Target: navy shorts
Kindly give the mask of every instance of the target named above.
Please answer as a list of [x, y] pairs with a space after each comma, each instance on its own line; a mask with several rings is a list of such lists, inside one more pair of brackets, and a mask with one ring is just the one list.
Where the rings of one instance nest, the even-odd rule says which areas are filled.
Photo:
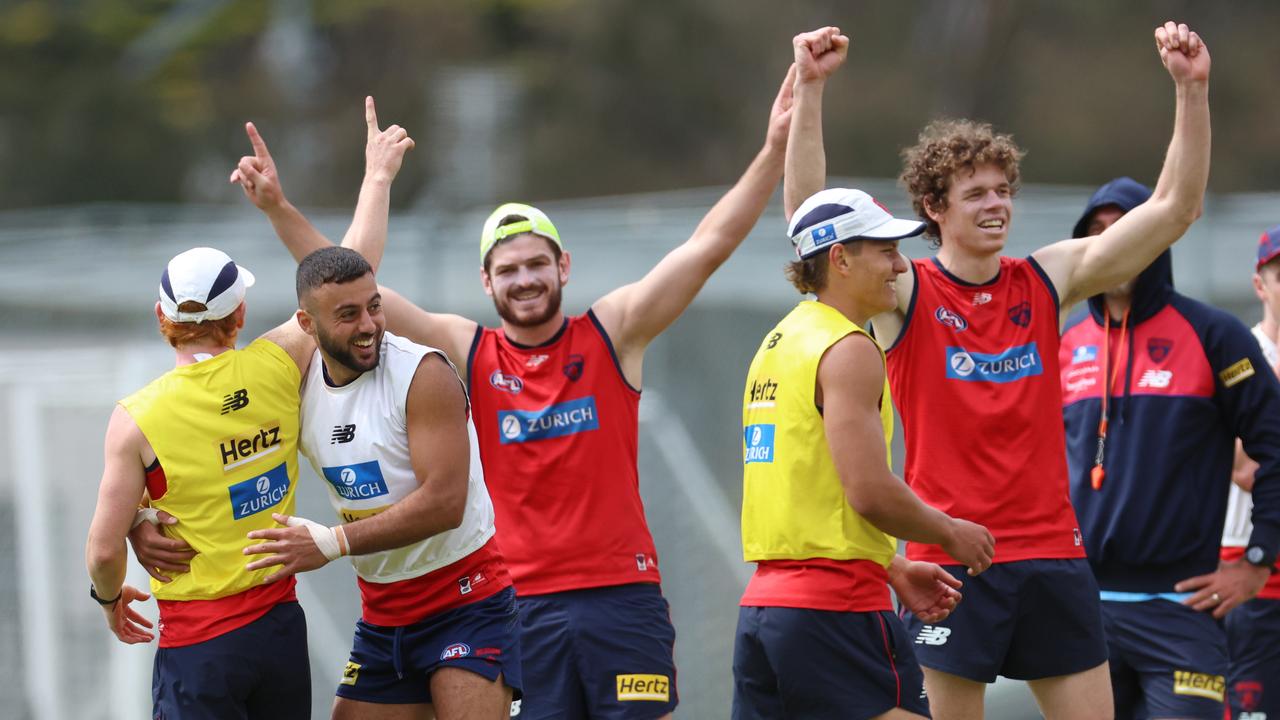
[[672, 713], [678, 702], [674, 656], [675, 631], [670, 619], [669, 607], [656, 583], [639, 583], [520, 597], [521, 638], [528, 692], [520, 704], [513, 706], [513, 715], [523, 720], [611, 720], [618, 719], [648, 720]]
[[447, 667], [465, 669], [492, 681], [501, 675], [506, 685], [514, 689], [517, 699], [521, 691], [521, 649], [518, 635], [515, 593], [511, 587], [493, 596], [442, 612], [408, 626], [388, 627], [357, 621], [352, 650], [336, 692], [337, 696], [363, 702], [386, 704], [419, 704], [431, 702], [430, 677], [436, 670]]
[[1227, 696], [1231, 720], [1280, 720], [1280, 599], [1254, 599], [1232, 610], [1225, 619], [1229, 651], [1228, 692]]
[[311, 689], [305, 616], [298, 602], [285, 602], [277, 605], [260, 618], [246, 625], [208, 640], [190, 645], [158, 649], [155, 656], [152, 687], [153, 717], [159, 720], [269, 720], [275, 718], [286, 720], [308, 720], [311, 716]]
[[928, 625], [904, 610], [903, 619], [917, 656], [922, 666], [979, 682], [993, 683], [998, 675], [1025, 681], [1071, 674], [1097, 667], [1107, 660], [1097, 585], [1086, 559], [1039, 559], [996, 564], [976, 577], [969, 577], [963, 565], [942, 566], [962, 583], [963, 600], [945, 621]]
[[1111, 679], [1117, 717], [1168, 717], [1222, 720], [1227, 667], [1226, 636], [1221, 624], [1208, 613], [1199, 612], [1172, 600], [1155, 599], [1139, 602], [1102, 601], [1102, 609], [1109, 654]]
[[922, 674], [901, 621], [891, 612], [843, 612], [775, 607], [740, 607], [733, 663], [734, 681], [733, 720], [782, 720], [789, 718], [844, 720], [871, 718], [897, 708], [928, 717], [930, 712], [924, 693]]

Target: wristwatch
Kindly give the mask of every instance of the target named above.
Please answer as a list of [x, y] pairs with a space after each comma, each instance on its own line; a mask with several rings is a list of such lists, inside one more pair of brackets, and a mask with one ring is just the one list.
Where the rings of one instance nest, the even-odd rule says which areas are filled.
[[1276, 562], [1276, 555], [1267, 552], [1265, 548], [1260, 545], [1252, 545], [1247, 548], [1243, 557], [1249, 564], [1262, 567], [1273, 568]]
[[123, 587], [114, 599], [105, 599], [99, 596], [96, 592], [96, 589], [91, 583], [89, 593], [91, 598], [95, 600], [99, 605], [106, 606], [111, 606], [116, 604], [120, 599], [123, 592]]

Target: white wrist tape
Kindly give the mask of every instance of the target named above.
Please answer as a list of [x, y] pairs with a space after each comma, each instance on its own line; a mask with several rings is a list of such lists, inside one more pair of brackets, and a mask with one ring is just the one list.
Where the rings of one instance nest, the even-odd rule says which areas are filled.
[[158, 513], [157, 509], [150, 507], [141, 507], [137, 509], [130, 529], [132, 530], [144, 522], [148, 522], [154, 525], [159, 525]]
[[286, 525], [291, 526], [301, 526], [306, 527], [317, 547], [329, 562], [335, 560], [346, 554], [345, 534], [341, 532], [341, 526], [330, 528], [305, 518], [292, 516], [287, 519]]

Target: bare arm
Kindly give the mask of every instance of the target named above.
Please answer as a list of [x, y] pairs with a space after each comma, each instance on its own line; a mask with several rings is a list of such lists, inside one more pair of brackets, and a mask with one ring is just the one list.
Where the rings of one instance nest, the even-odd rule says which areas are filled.
[[301, 377], [305, 378], [316, 347], [315, 340], [302, 329], [297, 320], [296, 315], [287, 321], [263, 334], [261, 338], [274, 343], [282, 348], [290, 357], [298, 367]]
[[406, 420], [411, 462], [420, 486], [386, 511], [344, 526], [351, 553], [357, 555], [405, 546], [460, 526], [466, 505], [469, 480], [470, 441], [467, 426], [467, 401], [458, 377], [448, 365], [435, 354], [428, 354], [420, 363], [409, 390], [406, 409]]
[[147, 594], [124, 584], [127, 562], [126, 538], [145, 488], [145, 474], [141, 459], [141, 447], [146, 442], [139, 428], [123, 407], [116, 405], [110, 420], [104, 445], [104, 469], [97, 503], [86, 543], [86, 564], [92, 584], [99, 597], [108, 600], [119, 597], [119, 602], [103, 607], [109, 628], [122, 641], [128, 643], [149, 642], [153, 636], [144, 629], [152, 625], [129, 607], [130, 601], [147, 599]]
[[735, 186], [712, 207], [687, 241], [670, 252], [642, 279], [611, 292], [596, 302], [592, 308], [617, 349], [624, 373], [630, 383], [639, 388], [642, 355], [649, 342], [671, 324], [688, 306], [713, 272], [723, 264], [755, 225], [782, 175], [788, 124], [790, 120], [792, 67], [780, 88], [772, 107], [765, 144]]
[[387, 329], [393, 333], [418, 343], [442, 349], [457, 367], [462, 379], [466, 380], [468, 355], [478, 327], [476, 322], [455, 314], [431, 313], [415, 305], [393, 290], [380, 286], [384, 310], [387, 320]]
[[847, 336], [830, 347], [819, 362], [818, 383], [826, 436], [840, 441], [829, 443], [835, 465], [844, 486], [846, 499], [856, 512], [884, 532], [911, 541], [940, 545], [975, 575], [990, 565], [994, 551], [994, 540], [986, 529], [978, 525], [953, 518], [923, 503], [889, 468], [879, 408], [883, 401], [884, 371], [881, 355], [871, 339], [859, 333]]
[[[404, 128], [394, 124], [380, 131], [373, 97], [365, 97], [365, 115], [367, 128], [366, 169], [352, 223], [341, 244], [361, 252], [376, 272], [385, 248], [388, 225], [390, 188], [402, 165], [404, 154], [415, 146]], [[277, 235], [297, 261], [332, 243], [309, 222], [302, 213], [285, 198], [276, 165], [264, 141], [252, 123], [246, 123], [246, 130], [255, 155], [243, 157], [230, 177], [231, 182], [240, 184], [246, 196], [268, 216]]]
[[1175, 83], [1176, 95], [1174, 131], [1159, 178], [1150, 200], [1130, 211], [1098, 236], [1067, 240], [1045, 247], [1033, 254], [1056, 286], [1063, 308], [1105, 291], [1135, 276], [1185, 233], [1186, 229], [1200, 216], [1209, 170], [1211, 136], [1208, 97], [1210, 54], [1198, 35], [1184, 26], [1170, 22], [1155, 30], [1157, 51]]
[[827, 27], [798, 35], [793, 40], [794, 65], [796, 69], [794, 85], [794, 109], [786, 151], [784, 185], [784, 213], [788, 221], [805, 199], [825, 188], [826, 166], [822, 126], [822, 100], [826, 81], [843, 63], [848, 53], [849, 39], [833, 27]]

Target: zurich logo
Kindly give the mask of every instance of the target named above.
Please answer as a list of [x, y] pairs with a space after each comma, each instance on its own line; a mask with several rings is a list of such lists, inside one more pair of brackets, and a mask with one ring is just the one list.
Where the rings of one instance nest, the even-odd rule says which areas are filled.
[[947, 361], [946, 377], [949, 379], [976, 382], [1008, 383], [1043, 374], [1044, 368], [1035, 342], [1029, 344], [1010, 347], [998, 353], [991, 354], [968, 351], [961, 347], [946, 347]]
[[940, 305], [935, 311], [935, 319], [945, 326], [951, 327], [958, 332], [966, 330], [968, 326], [967, 320], [962, 316]]
[[355, 470], [349, 467], [343, 467], [340, 472], [340, 479], [343, 484], [347, 486], [352, 486], [355, 484], [357, 477]]
[[259, 494], [265, 495], [270, 488], [271, 481], [269, 477], [265, 476], [260, 476], [256, 482], [256, 489]]
[[833, 224], [828, 224], [820, 226], [811, 230], [811, 237], [813, 238], [815, 245], [820, 245], [832, 242], [836, 238], [836, 233]]
[[1070, 360], [1071, 364], [1076, 364], [1095, 361], [1097, 357], [1097, 346], [1093, 345], [1081, 345], [1074, 349]]
[[952, 355], [949, 361], [951, 369], [957, 375], [961, 377], [967, 377], [971, 375], [976, 368], [976, 364], [971, 355], [967, 351], [960, 350]]
[[495, 370], [489, 377], [490, 384], [495, 388], [509, 393], [514, 395], [520, 393], [523, 388], [523, 382], [521, 378], [515, 375], [505, 374], [499, 370]]

